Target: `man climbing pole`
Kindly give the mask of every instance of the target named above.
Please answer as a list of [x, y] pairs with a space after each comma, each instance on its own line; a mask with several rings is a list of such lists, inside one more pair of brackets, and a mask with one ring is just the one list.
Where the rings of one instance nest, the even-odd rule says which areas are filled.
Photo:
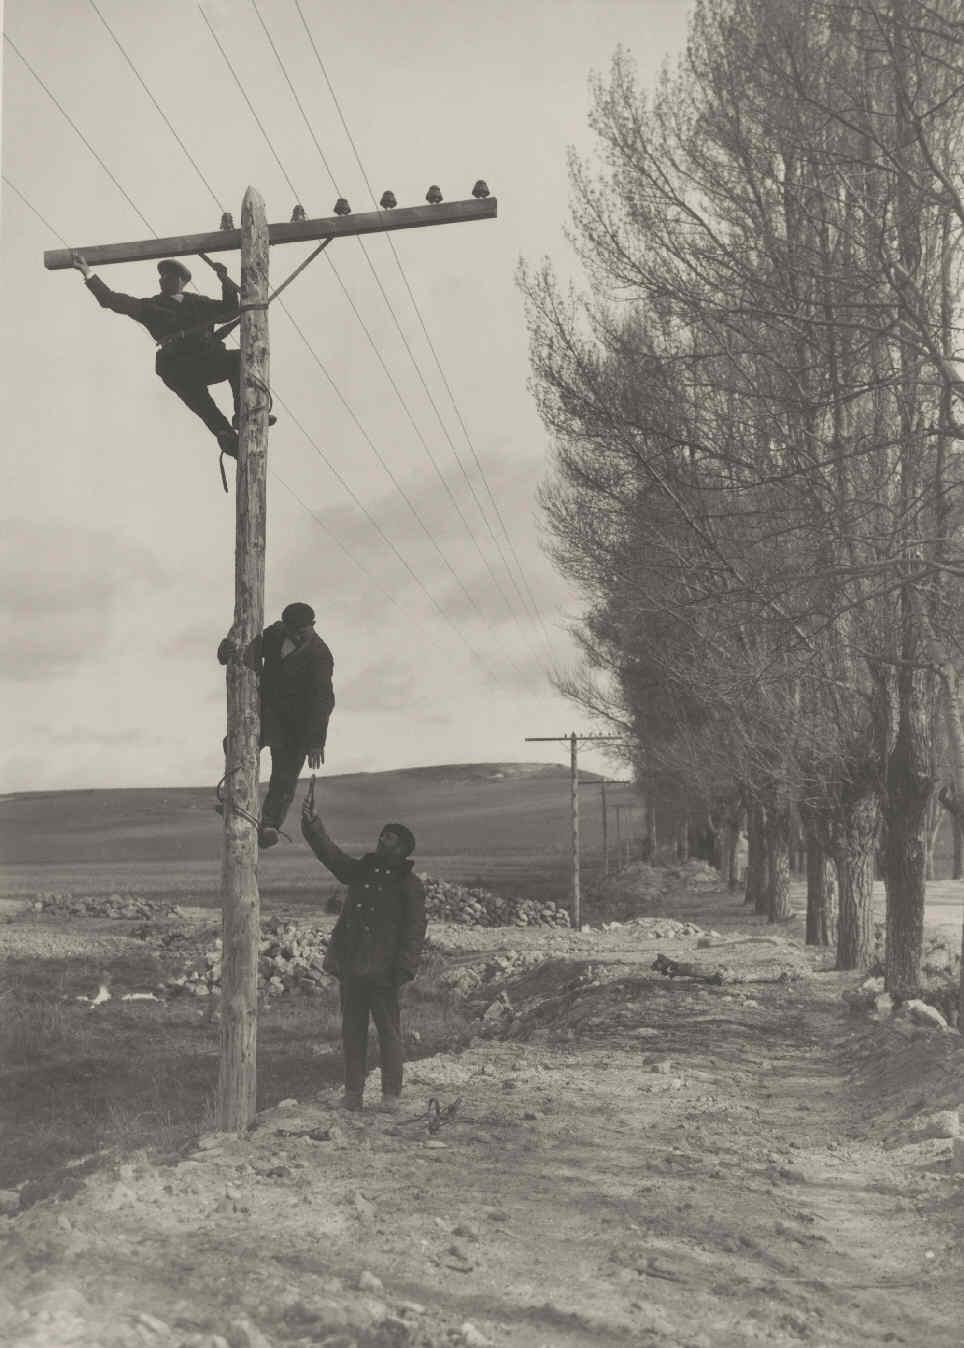
[[239, 651], [230, 633], [220, 642], [216, 656], [222, 665], [240, 659], [260, 672], [261, 725], [260, 747], [270, 747], [272, 764], [268, 790], [263, 803], [258, 834], [261, 849], [275, 845], [296, 791], [297, 781], [306, 760], [313, 771], [324, 762], [328, 723], [335, 704], [333, 685], [333, 659], [330, 649], [314, 629], [315, 615], [309, 604], [297, 602], [286, 605], [279, 621], [268, 626], [245, 653]]
[[[155, 366], [157, 375], [201, 419], [215, 437], [222, 452], [236, 458], [238, 454], [238, 427], [240, 411], [240, 350], [228, 350], [214, 332], [214, 323], [234, 318], [239, 313], [239, 289], [222, 263], [211, 263], [222, 284], [222, 297], [219, 301], [206, 296], [184, 293], [192, 274], [181, 261], [166, 258], [158, 263], [160, 293], [143, 299], [112, 291], [91, 269], [82, 255], [74, 252], [71, 263], [83, 276], [87, 287], [102, 307], [124, 315], [143, 325], [159, 345]], [[209, 393], [208, 386], [225, 381], [230, 383], [234, 405], [234, 423], [230, 424]]]

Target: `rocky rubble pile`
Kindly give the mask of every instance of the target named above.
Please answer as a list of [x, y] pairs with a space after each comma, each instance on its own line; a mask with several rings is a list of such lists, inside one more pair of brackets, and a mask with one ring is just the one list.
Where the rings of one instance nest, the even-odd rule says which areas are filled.
[[440, 975], [439, 982], [461, 996], [468, 997], [485, 984], [522, 973], [545, 961], [545, 952], [509, 950], [479, 964], [464, 964], [447, 970]]
[[[321, 990], [327, 977], [321, 970], [330, 936], [328, 931], [271, 918], [261, 924], [258, 964], [258, 989], [269, 995], [277, 996], [295, 992], [311, 995]], [[203, 957], [203, 965], [169, 980], [166, 986], [170, 993], [186, 992], [201, 998], [220, 992], [222, 973], [222, 940], [218, 936]]]
[[602, 879], [597, 887], [597, 897], [603, 900], [632, 900], [640, 904], [651, 903], [661, 898], [669, 889], [702, 892], [720, 888], [723, 882], [718, 871], [702, 860], [691, 860], [685, 863], [664, 866], [645, 861], [632, 862]]
[[42, 892], [35, 895], [30, 904], [32, 911], [67, 916], [81, 916], [136, 920], [156, 918], [160, 916], [184, 917], [183, 911], [176, 905], [147, 899], [130, 893], [126, 894], [114, 893], [104, 896], [75, 896], [69, 892]]
[[464, 925], [490, 927], [513, 926], [542, 926], [569, 927], [568, 911], [550, 901], [544, 902], [505, 898], [478, 887], [470, 887], [420, 874], [426, 895], [426, 910], [429, 921], [458, 923]]

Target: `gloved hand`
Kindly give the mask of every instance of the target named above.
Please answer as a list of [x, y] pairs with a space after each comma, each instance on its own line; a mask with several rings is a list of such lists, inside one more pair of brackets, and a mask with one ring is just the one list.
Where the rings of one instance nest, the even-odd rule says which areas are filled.
[[238, 657], [238, 650], [230, 636], [226, 636], [219, 644], [217, 651], [217, 658], [220, 664], [226, 665]]

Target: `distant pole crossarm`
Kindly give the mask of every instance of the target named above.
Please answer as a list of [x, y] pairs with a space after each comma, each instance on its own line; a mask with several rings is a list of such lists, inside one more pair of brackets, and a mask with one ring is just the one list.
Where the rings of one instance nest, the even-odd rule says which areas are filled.
[[[268, 240], [271, 245], [314, 241], [329, 237], [346, 237], [495, 218], [497, 214], [497, 197], [481, 200], [470, 200], [330, 217], [268, 225]], [[80, 253], [91, 267], [172, 257], [235, 251], [241, 248], [241, 230], [233, 229], [133, 242], [126, 242], [44, 251], [44, 267], [49, 270], [65, 270], [73, 267], [73, 253]]]

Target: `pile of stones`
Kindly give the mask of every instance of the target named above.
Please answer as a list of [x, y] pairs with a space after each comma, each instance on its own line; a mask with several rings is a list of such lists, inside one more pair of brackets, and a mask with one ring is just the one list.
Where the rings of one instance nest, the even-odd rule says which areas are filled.
[[[293, 993], [316, 994], [324, 987], [327, 977], [321, 969], [331, 933], [312, 927], [304, 927], [272, 917], [261, 924], [258, 964], [258, 989], [271, 997]], [[183, 992], [202, 998], [220, 992], [222, 975], [222, 940], [218, 936], [210, 949], [205, 952], [202, 966], [169, 980], [165, 986], [170, 994]]]
[[32, 900], [30, 906], [33, 911], [66, 916], [80, 916], [135, 920], [155, 918], [162, 916], [184, 917], [182, 910], [176, 905], [149, 900], [134, 894], [113, 893], [105, 896], [75, 896], [69, 892], [39, 892]]
[[540, 926], [569, 927], [568, 911], [552, 902], [505, 898], [478, 887], [470, 887], [420, 874], [426, 895], [426, 910], [429, 921], [456, 923], [462, 925], [489, 927], [517, 926], [522, 927]]
[[544, 953], [509, 950], [478, 964], [463, 964], [447, 970], [440, 975], [440, 982], [458, 996], [469, 997], [485, 984], [523, 973], [544, 961]]

